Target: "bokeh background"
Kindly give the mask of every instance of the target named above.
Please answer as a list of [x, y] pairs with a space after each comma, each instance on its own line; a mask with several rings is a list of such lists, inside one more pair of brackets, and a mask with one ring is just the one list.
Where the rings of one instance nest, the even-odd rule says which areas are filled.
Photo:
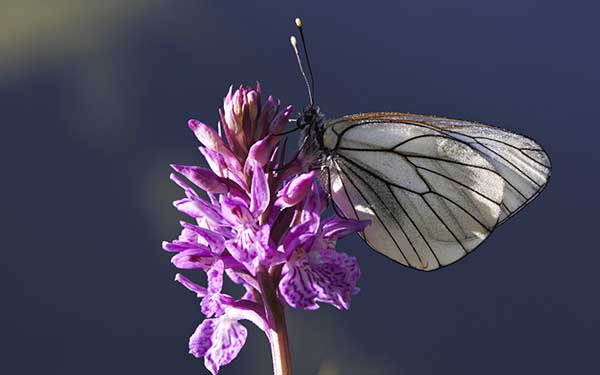
[[[7, 374], [207, 374], [202, 362], [187, 354], [187, 339], [202, 318], [196, 298], [173, 281], [175, 271], [159, 244], [178, 235], [180, 216], [170, 204], [182, 194], [169, 180], [169, 163], [200, 163], [196, 141], [185, 125], [189, 117], [216, 124], [218, 107], [230, 84], [251, 84], [260, 79], [264, 90], [301, 109], [308, 102], [289, 43], [294, 17], [303, 16], [315, 73], [318, 103], [330, 117], [362, 111], [405, 111], [476, 120], [529, 134], [545, 146], [553, 161], [553, 179], [540, 199], [497, 231], [476, 255], [436, 273], [421, 273], [403, 268], [372, 252], [355, 236], [339, 246], [358, 257], [362, 268], [361, 291], [348, 312], [326, 306], [315, 312], [289, 311], [288, 316], [295, 373], [325, 375], [388, 374], [539, 374], [590, 373], [597, 369], [597, 341], [600, 330], [598, 212], [600, 207], [598, 165], [600, 56], [597, 2], [516, 0], [496, 1], [343, 1], [249, 2], [130, 0], [0, 0], [0, 113], [2, 124], [2, 236], [0, 373]], [[268, 343], [250, 324], [247, 346], [223, 374], [267, 374], [271, 371]]]

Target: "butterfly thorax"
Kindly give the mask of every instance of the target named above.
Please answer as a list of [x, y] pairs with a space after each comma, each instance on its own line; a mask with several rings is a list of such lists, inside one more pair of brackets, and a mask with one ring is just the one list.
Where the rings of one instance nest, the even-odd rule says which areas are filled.
[[307, 160], [309, 166], [318, 163], [323, 155], [323, 150], [324, 116], [320, 111], [319, 107], [310, 104], [300, 115], [297, 121], [297, 127], [303, 130], [303, 136], [301, 142], [301, 149], [304, 156]]

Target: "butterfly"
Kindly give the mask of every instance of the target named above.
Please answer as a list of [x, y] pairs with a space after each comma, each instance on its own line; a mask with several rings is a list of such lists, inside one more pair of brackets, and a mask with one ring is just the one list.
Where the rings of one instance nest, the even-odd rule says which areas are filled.
[[533, 139], [510, 131], [478, 123], [440, 117], [403, 113], [369, 113], [350, 115], [327, 121], [314, 103], [314, 81], [305, 44], [301, 20], [295, 19], [301, 35], [312, 86], [306, 78], [294, 36], [291, 41], [309, 93], [310, 103], [297, 120], [297, 127], [303, 130], [304, 135], [301, 150], [313, 164], [321, 170], [321, 181], [333, 201], [336, 212], [342, 217], [359, 220], [370, 220], [371, 224], [360, 234], [366, 243], [377, 252], [405, 266], [424, 271], [432, 271], [454, 263], [472, 252], [497, 228], [537, 197], [547, 185], [551, 172], [551, 163], [548, 155]]

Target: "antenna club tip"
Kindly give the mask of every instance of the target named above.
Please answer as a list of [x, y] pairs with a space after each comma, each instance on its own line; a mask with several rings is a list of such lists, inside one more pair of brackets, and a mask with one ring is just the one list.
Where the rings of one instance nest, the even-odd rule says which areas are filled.
[[297, 27], [300, 28], [302, 27], [302, 22], [300, 18], [296, 18], [295, 21]]
[[295, 36], [291, 36], [290, 38], [290, 42], [292, 45], [292, 46], [296, 47], [297, 43], [296, 37]]

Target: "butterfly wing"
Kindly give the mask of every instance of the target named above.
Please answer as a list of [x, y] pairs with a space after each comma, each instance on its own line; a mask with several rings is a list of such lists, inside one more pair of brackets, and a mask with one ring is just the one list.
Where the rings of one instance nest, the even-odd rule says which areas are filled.
[[541, 193], [545, 187], [550, 176], [551, 170], [550, 159], [544, 150], [532, 139], [509, 131], [477, 123], [438, 117], [409, 114], [399, 114], [402, 120], [420, 122], [434, 127], [448, 135], [461, 140], [465, 142], [482, 154], [496, 169], [503, 176], [506, 185], [503, 200], [500, 224], [504, 222], [524, 207]]
[[344, 216], [357, 219], [370, 219], [373, 223], [362, 233], [366, 242], [378, 252], [404, 265], [421, 270], [434, 270], [457, 261], [472, 251], [499, 225], [536, 197], [544, 187], [550, 174], [550, 162], [544, 151], [530, 139], [501, 129], [463, 121], [426, 116], [395, 113], [376, 113], [342, 117], [327, 124], [323, 139], [323, 145], [330, 155], [326, 181], [336, 206]]

